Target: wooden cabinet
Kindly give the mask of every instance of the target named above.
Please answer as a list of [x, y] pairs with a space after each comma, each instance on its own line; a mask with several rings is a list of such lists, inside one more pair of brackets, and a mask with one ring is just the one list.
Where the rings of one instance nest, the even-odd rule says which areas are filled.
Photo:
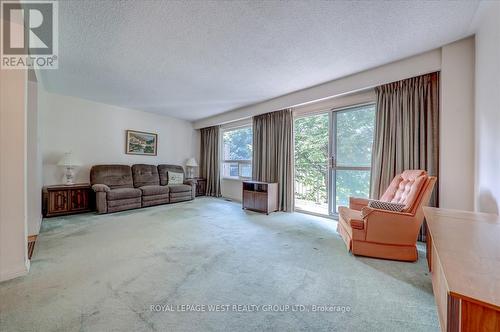
[[429, 269], [432, 276], [432, 283], [440, 324], [442, 331], [500, 331], [500, 284], [497, 280], [500, 273], [500, 264], [498, 264], [498, 255], [500, 248], [500, 217], [495, 215], [425, 207], [424, 212], [427, 222], [428, 231], [427, 235], [427, 250]]
[[47, 186], [43, 188], [42, 195], [42, 212], [44, 217], [49, 217], [63, 215], [86, 212], [94, 210], [95, 204], [95, 198], [93, 190], [91, 188], [90, 184], [76, 184], [72, 185], [63, 185]]
[[205, 196], [206, 192], [206, 179], [204, 178], [197, 178], [196, 181], [196, 196]]
[[187, 178], [187, 180], [191, 180], [195, 181], [196, 185], [195, 195], [196, 197], [201, 196], [205, 196], [206, 192], [206, 178], [196, 177], [194, 178]]
[[90, 195], [87, 189], [73, 189], [69, 191], [70, 199], [69, 201], [71, 205], [69, 210], [73, 211], [84, 210], [88, 208], [88, 200]]
[[242, 208], [265, 213], [267, 214], [278, 210], [278, 183], [271, 183], [255, 181], [243, 181], [242, 188]]
[[53, 191], [49, 191], [48, 194], [48, 211], [51, 213], [60, 213], [64, 212], [68, 210], [68, 191], [64, 190], [57, 190]]

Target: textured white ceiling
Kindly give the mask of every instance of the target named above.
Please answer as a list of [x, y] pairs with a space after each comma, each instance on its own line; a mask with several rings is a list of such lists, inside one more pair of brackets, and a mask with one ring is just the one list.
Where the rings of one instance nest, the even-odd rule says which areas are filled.
[[319, 1], [145, 1], [91, 0], [87, 1], [60, 1], [59, 16], [59, 69], [42, 71], [41, 80], [49, 91], [115, 105], [169, 115], [189, 120], [195, 120], [275, 97], [435, 48], [466, 36], [479, 1], [369, 1], [363, 2]]

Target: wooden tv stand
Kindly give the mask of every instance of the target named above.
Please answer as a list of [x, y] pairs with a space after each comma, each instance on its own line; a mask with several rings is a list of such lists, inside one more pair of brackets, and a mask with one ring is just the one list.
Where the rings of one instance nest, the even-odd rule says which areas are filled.
[[278, 210], [278, 183], [272, 183], [256, 181], [243, 181], [242, 186], [242, 208], [264, 213], [268, 214]]
[[436, 301], [440, 323], [442, 331], [500, 331], [500, 217], [495, 215], [480, 213], [424, 207], [424, 212], [427, 222], [428, 231], [427, 246], [427, 258], [432, 277], [433, 290]]

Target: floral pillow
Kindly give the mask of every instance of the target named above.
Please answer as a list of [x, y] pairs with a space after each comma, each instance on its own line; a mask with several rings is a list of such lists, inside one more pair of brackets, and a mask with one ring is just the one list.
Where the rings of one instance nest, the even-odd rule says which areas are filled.
[[168, 184], [171, 185], [183, 184], [184, 180], [184, 175], [183, 173], [173, 172], [168, 172]]

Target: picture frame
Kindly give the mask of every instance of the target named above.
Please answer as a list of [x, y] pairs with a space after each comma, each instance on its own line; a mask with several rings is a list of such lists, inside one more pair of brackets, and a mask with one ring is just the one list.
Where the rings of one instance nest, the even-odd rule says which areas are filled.
[[157, 154], [158, 135], [155, 133], [145, 132], [133, 130], [126, 130], [126, 154], [152, 156], [156, 156]]

